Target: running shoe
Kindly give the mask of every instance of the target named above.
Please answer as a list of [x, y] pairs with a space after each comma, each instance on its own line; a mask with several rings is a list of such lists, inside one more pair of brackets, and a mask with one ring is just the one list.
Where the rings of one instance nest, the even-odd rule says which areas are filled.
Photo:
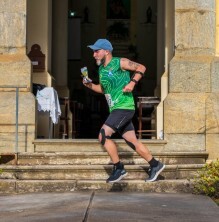
[[160, 162], [157, 163], [159, 164], [155, 167], [152, 167], [150, 168], [148, 174], [149, 172], [149, 177], [144, 181], [148, 182], [152, 182], [156, 180], [160, 173], [164, 170], [165, 166], [165, 165]]
[[120, 181], [120, 180], [128, 174], [124, 168], [120, 169], [116, 169], [116, 168], [114, 165], [113, 171], [111, 175], [106, 181], [108, 183], [112, 183]]

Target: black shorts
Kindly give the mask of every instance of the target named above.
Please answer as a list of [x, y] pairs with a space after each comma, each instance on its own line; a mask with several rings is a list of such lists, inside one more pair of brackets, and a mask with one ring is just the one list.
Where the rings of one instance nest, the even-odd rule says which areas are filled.
[[119, 109], [115, 110], [113, 110], [110, 114], [105, 122], [105, 125], [109, 126], [111, 128], [116, 132], [119, 132], [121, 136], [122, 135], [125, 133], [125, 132], [135, 130], [132, 121], [132, 119], [135, 113], [135, 110]]

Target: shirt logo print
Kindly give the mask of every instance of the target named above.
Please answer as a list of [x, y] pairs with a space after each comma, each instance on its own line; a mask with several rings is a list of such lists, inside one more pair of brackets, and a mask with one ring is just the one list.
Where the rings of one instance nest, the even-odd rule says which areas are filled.
[[108, 72], [108, 76], [112, 76], [113, 75], [112, 70], [111, 68]]

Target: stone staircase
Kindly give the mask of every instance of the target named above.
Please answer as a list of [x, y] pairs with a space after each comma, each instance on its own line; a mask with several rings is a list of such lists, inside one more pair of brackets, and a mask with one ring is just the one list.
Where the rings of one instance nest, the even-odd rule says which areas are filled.
[[191, 192], [191, 182], [187, 179], [192, 179], [200, 168], [203, 167], [208, 155], [206, 152], [166, 152], [164, 147], [166, 142], [162, 140], [141, 140], [148, 147], [155, 157], [165, 163], [166, 167], [160, 176], [159, 181], [148, 183], [144, 181], [147, 176], [148, 166], [147, 162], [130, 149], [123, 140], [115, 140], [118, 146], [119, 154], [125, 165], [128, 175], [121, 182], [113, 184], [107, 184], [105, 181], [111, 172], [112, 164], [108, 155], [97, 140], [79, 140], [75, 139], [61, 140], [47, 140], [43, 139], [34, 141], [35, 153], [20, 153], [16, 156], [12, 154], [2, 155], [0, 169], [2, 169], [2, 173], [0, 173], [0, 193], [48, 192], [59, 192], [81, 190], [135, 191], [166, 192]]

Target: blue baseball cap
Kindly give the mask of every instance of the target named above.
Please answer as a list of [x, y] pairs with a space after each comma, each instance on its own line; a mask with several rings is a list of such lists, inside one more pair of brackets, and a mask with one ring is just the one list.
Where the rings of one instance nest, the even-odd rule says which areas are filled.
[[99, 49], [109, 50], [111, 53], [113, 50], [113, 48], [111, 43], [106, 39], [99, 39], [92, 45], [88, 45], [87, 47], [91, 48], [93, 50], [101, 50]]

